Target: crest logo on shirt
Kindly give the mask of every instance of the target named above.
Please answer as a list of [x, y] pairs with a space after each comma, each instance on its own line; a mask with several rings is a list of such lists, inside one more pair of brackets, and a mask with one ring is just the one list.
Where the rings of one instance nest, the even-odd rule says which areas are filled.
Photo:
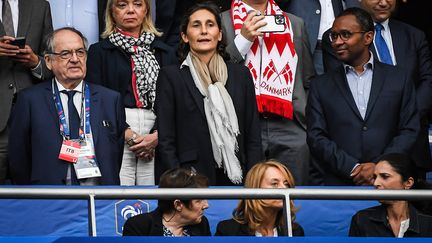
[[121, 235], [122, 235], [123, 230], [123, 226], [127, 219], [136, 215], [149, 212], [150, 208], [150, 207], [149, 203], [141, 200], [121, 200], [115, 203], [115, 216], [116, 230], [116, 234]]

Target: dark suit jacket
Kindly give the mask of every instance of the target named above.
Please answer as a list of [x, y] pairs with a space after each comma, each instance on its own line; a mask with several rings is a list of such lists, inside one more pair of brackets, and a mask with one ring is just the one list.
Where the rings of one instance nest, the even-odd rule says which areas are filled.
[[[415, 85], [417, 105], [420, 113], [421, 125], [421, 130], [413, 151], [412, 156], [417, 166], [428, 170], [432, 170], [432, 161], [428, 138], [428, 129], [429, 123], [427, 117], [428, 112], [432, 111], [432, 62], [425, 34], [421, 31], [409, 25], [391, 18], [389, 24], [397, 66], [404, 69], [409, 75]], [[330, 70], [340, 64], [333, 51], [328, 37], [329, 31], [325, 33], [326, 38], [323, 37], [323, 58], [325, 69]], [[377, 58], [375, 47], [371, 45], [371, 50]]]
[[[357, 212], [352, 218], [349, 232], [349, 236], [366, 237], [395, 237], [387, 219], [387, 205], [380, 205], [369, 208]], [[432, 216], [426, 215], [416, 210], [416, 208], [411, 205], [409, 207], [409, 218], [410, 220], [408, 229], [404, 235], [404, 237], [432, 237]]]
[[[134, 216], [128, 219], [125, 224], [123, 230], [123, 236], [163, 236], [162, 211], [158, 208], [151, 212]], [[199, 224], [186, 226], [185, 228], [190, 236], [211, 236], [209, 225], [207, 218], [203, 216]]]
[[[306, 31], [303, 20], [300, 18], [291, 14], [287, 13], [292, 25], [293, 30], [295, 51], [298, 56], [298, 61], [295, 79], [293, 95], [292, 101], [294, 110], [294, 116], [303, 129], [306, 129], [305, 109], [310, 80], [315, 75], [315, 71], [310, 50]], [[221, 14], [222, 21], [223, 33], [227, 41], [227, 51], [230, 55], [232, 62], [244, 64], [244, 60], [234, 43], [235, 35], [232, 23], [230, 11], [226, 11]]]
[[324, 184], [329, 185], [353, 185], [349, 175], [356, 163], [375, 162], [380, 155], [391, 152], [405, 153], [409, 154], [417, 138], [420, 126], [418, 113], [416, 109], [414, 88], [411, 79], [401, 69], [375, 61], [374, 66], [371, 90], [366, 112], [365, 119], [361, 117], [347, 82], [345, 71], [342, 65], [336, 69], [312, 80], [307, 109], [307, 141], [313, 156], [321, 165], [324, 172]]
[[[156, 177], [167, 169], [180, 166], [185, 167], [193, 166], [198, 172], [208, 176], [210, 185], [215, 185], [216, 177], [215, 171], [216, 163], [214, 159], [211, 144], [209, 130], [204, 110], [203, 97], [195, 85], [188, 67], [171, 66], [161, 69], [157, 83], [156, 108], [159, 142], [157, 150]], [[244, 175], [250, 167], [261, 160], [261, 139], [259, 121], [254, 89], [252, 79], [247, 68], [242, 65], [234, 64], [227, 64], [228, 70], [228, 79], [225, 86], [232, 99], [235, 108], [239, 126], [240, 134], [237, 138], [239, 147], [238, 155]]]
[[[11, 115], [10, 126], [9, 149], [11, 175], [14, 182], [18, 184], [65, 184], [68, 162], [58, 159], [62, 142], [62, 138], [59, 128], [59, 120], [52, 94], [52, 81], [46, 81], [19, 93], [16, 104]], [[90, 120], [95, 149], [96, 157], [102, 176], [100, 182], [104, 185], [119, 185], [119, 174], [123, 150], [125, 115], [121, 99], [118, 93], [103, 87], [89, 83], [91, 95], [90, 106]], [[103, 123], [109, 122], [109, 126], [104, 126]]]
[[[99, 35], [100, 37], [101, 33], [105, 30], [105, 13], [107, 2], [107, 0], [98, 0], [97, 7], [98, 7], [97, 12], [98, 10], [98, 21], [99, 31]], [[99, 37], [99, 40], [103, 40], [101, 39], [103, 38]]]
[[[49, 3], [44, 0], [19, 0], [18, 4], [19, 12], [18, 29], [16, 35], [18, 37], [26, 37], [26, 44], [31, 47], [35, 54], [39, 55], [43, 69], [43, 76], [49, 73], [42, 56], [44, 45], [43, 38], [53, 30]], [[12, 105], [14, 94], [14, 88], [18, 91], [30, 86], [40, 81], [32, 75], [30, 69], [23, 66], [23, 65], [14, 63], [9, 57], [0, 57], [0, 132], [6, 127]], [[0, 36], [4, 36], [5, 32], [2, 24], [0, 21]]]
[[[247, 224], [241, 224], [236, 221], [233, 219], [228, 219], [230, 220], [225, 220], [218, 223], [216, 231], [215, 236], [254, 236], [256, 232], [250, 232], [250, 231]], [[292, 224], [292, 232], [293, 236], [304, 236], [304, 231], [302, 227], [298, 224], [294, 222]], [[287, 236], [288, 234], [286, 230], [282, 227], [277, 227], [278, 235], [279, 236]]]

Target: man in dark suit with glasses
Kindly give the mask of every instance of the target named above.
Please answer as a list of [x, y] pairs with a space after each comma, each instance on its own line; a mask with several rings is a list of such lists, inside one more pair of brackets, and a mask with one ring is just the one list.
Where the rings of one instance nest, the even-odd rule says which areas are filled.
[[374, 37], [374, 27], [372, 19], [366, 11], [359, 8], [349, 8], [336, 18], [330, 31], [330, 38], [332, 47], [335, 54], [342, 63], [329, 72], [312, 80], [306, 112], [307, 124], [307, 141], [314, 159], [323, 176], [321, 183], [328, 185], [372, 185], [375, 165], [379, 156], [385, 153], [396, 152], [410, 154], [417, 138], [420, 127], [419, 116], [416, 108], [414, 86], [409, 76], [402, 70], [391, 65], [381, 63], [372, 54], [369, 49]]

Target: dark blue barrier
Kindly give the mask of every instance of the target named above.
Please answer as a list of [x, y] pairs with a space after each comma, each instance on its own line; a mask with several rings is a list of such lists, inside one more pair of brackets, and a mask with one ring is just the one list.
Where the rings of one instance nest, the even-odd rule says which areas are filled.
[[[2, 199], [0, 203], [0, 236], [35, 236], [39, 235], [50, 236], [88, 236], [88, 228], [87, 201], [83, 200], [36, 200], [24, 199], [20, 200]], [[377, 205], [377, 201], [359, 201], [345, 200], [341, 201], [321, 200], [296, 200], [295, 204], [298, 209], [297, 220], [304, 228], [306, 236], [346, 236], [351, 218], [354, 213], [361, 209]], [[153, 210], [156, 206], [156, 200], [96, 200], [97, 236], [112, 236], [121, 235], [122, 229], [125, 219], [133, 215]], [[218, 221], [231, 217], [232, 211], [237, 204], [238, 200], [210, 200], [206, 215], [210, 222], [213, 233]]]
[[47, 237], [28, 237], [26, 238], [22, 237], [4, 238], [0, 237], [0, 242], [15, 243], [52, 243], [50, 242], [63, 243], [77, 242], [82, 243], [117, 243], [121, 242], [136, 243], [140, 243], [144, 242], [149, 243], [200, 243], [204, 242], [221, 243], [232, 242], [232, 241], [244, 243], [280, 243], [285, 242], [308, 243], [320, 243], [324, 242], [341, 243], [391, 243], [395, 242], [410, 243], [426, 243], [430, 242], [430, 238], [366, 238], [326, 237], [295, 237], [291, 238], [285, 237], [164, 237], [93, 237], [95, 238], [87, 237], [61, 237], [57, 238]]

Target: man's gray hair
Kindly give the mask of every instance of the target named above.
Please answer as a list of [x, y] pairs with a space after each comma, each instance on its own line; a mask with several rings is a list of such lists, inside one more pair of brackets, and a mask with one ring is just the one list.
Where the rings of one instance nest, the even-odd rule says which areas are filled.
[[88, 42], [86, 37], [78, 30], [72, 27], [65, 27], [57, 29], [48, 35], [47, 34], [46, 39], [45, 44], [46, 42], [46, 48], [44, 54], [50, 54], [55, 52], [54, 49], [54, 38], [57, 33], [61, 31], [67, 30], [76, 33], [81, 38], [84, 44], [84, 47], [87, 51], [88, 46]]

